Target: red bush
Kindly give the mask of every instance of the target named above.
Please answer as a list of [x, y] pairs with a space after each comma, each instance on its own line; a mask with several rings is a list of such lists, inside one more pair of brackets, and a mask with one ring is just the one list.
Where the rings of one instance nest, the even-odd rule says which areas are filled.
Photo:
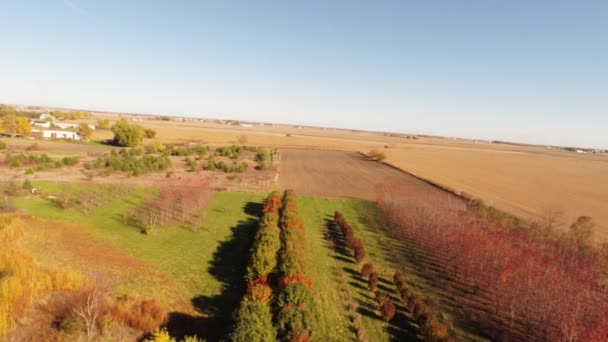
[[356, 261], [357, 264], [361, 263], [363, 260], [365, 256], [365, 251], [362, 245], [359, 245], [354, 248], [354, 257]]
[[389, 322], [395, 315], [395, 307], [393, 303], [389, 299], [380, 306], [380, 309], [382, 317], [384, 321]]
[[361, 271], [361, 275], [366, 278], [369, 278], [370, 275], [373, 271], [373, 265], [370, 263], [365, 263], [362, 267]]
[[284, 287], [292, 283], [296, 283], [297, 282], [301, 283], [305, 285], [309, 288], [312, 286], [312, 282], [310, 279], [303, 275], [299, 274], [296, 274], [292, 276], [286, 276], [282, 278], [280, 282], [282, 287]]
[[376, 272], [372, 272], [369, 277], [368, 280], [368, 289], [371, 291], [375, 291], [379, 280], [379, 277], [377, 273]]

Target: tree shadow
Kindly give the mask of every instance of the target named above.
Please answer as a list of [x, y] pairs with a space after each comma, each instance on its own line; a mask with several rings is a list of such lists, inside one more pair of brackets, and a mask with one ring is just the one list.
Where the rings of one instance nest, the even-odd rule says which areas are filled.
[[[249, 253], [258, 224], [258, 220], [252, 217], [245, 220], [239, 221], [236, 226], [230, 228], [232, 232], [231, 238], [220, 243], [213, 256], [208, 269], [209, 273], [217, 280], [222, 283], [222, 288], [219, 294], [211, 296], [197, 296], [191, 300], [193, 307], [204, 316], [193, 316], [182, 314], [177, 314], [170, 318], [167, 327], [172, 336], [182, 338], [186, 335], [194, 335], [204, 338], [208, 341], [219, 341], [230, 332], [233, 324], [233, 313], [237, 307], [245, 290], [244, 272], [249, 259]], [[248, 202], [243, 209], [247, 214], [257, 217], [261, 215], [262, 206], [258, 203]]]
[[328, 232], [335, 243], [335, 251], [339, 254], [338, 258], [342, 261], [350, 263], [354, 263], [349, 252], [346, 247], [346, 245], [343, 238], [342, 233], [339, 229], [331, 216], [328, 216], [324, 219]]
[[359, 281], [365, 283], [367, 283], [367, 279], [364, 279], [359, 272], [358, 272], [347, 267], [343, 267], [342, 270], [346, 273], [350, 275], [353, 280]]

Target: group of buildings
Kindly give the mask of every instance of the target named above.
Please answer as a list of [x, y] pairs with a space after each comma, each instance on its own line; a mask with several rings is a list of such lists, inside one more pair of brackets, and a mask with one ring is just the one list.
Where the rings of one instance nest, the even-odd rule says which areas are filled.
[[[36, 120], [30, 122], [32, 126], [31, 134], [33, 137], [49, 139], [58, 139], [81, 140], [82, 138], [78, 132], [78, 124], [72, 123], [59, 122], [52, 114], [44, 113]], [[93, 130], [95, 130], [95, 126], [90, 124], [89, 127]]]

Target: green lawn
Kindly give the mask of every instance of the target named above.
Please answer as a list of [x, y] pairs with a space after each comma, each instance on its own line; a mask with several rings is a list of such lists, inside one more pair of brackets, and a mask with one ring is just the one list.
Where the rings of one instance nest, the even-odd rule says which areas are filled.
[[[256, 220], [255, 212], [246, 213], [244, 209], [248, 203], [261, 203], [264, 195], [234, 192], [221, 192], [214, 195], [206, 211], [204, 227], [198, 233], [178, 227], [169, 227], [159, 230], [157, 234], [152, 236], [142, 234], [139, 229], [126, 225], [120, 216], [143, 201], [150, 190], [137, 188], [124, 197], [115, 199], [98, 209], [92, 215], [85, 215], [74, 209], [62, 210], [50, 201], [37, 198], [20, 197], [15, 200], [15, 206], [38, 218], [76, 222], [93, 231], [116, 246], [134, 256], [158, 266], [171, 275], [179, 282], [185, 285], [192, 297], [217, 295], [223, 288], [222, 276], [213, 276], [210, 271], [213, 267], [214, 257], [222, 244], [230, 242], [235, 235], [235, 230], [242, 229], [254, 230], [256, 226], [251, 226], [252, 220]], [[52, 185], [44, 184], [44, 188], [54, 190]], [[235, 254], [242, 253], [242, 250], [235, 250]]]

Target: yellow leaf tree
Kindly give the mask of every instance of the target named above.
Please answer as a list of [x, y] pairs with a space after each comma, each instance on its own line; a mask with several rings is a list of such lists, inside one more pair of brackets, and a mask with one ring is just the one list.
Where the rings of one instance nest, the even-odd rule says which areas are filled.
[[16, 118], [17, 124], [17, 133], [18, 133], [24, 136], [30, 136], [32, 129], [31, 125], [27, 117], [18, 117]]

